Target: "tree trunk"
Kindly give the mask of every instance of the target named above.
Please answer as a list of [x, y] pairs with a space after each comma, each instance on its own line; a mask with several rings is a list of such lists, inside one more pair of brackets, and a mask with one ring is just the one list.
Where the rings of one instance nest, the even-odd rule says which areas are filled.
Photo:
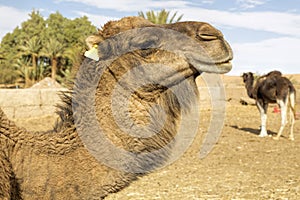
[[28, 88], [30, 85], [30, 79], [28, 69], [25, 69], [24, 79], [25, 83], [24, 88]]
[[33, 68], [35, 72], [35, 76], [33, 82], [38, 81], [39, 81], [39, 77], [38, 79], [39, 75], [39, 74], [37, 66], [37, 59], [35, 55], [33, 53], [32, 55], [32, 62]]
[[30, 79], [26, 77], [25, 79], [25, 83], [24, 88], [28, 88], [30, 85]]
[[51, 74], [51, 78], [54, 80], [56, 80], [56, 76], [57, 66], [57, 58], [53, 57], [52, 60]]

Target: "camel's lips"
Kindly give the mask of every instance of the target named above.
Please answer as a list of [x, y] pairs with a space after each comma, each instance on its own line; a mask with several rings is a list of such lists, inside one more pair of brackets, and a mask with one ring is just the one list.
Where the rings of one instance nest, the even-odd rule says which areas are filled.
[[232, 65], [231, 60], [226, 61], [221, 63], [199, 63], [195, 66], [194, 64], [195, 69], [201, 72], [215, 73], [219, 74], [223, 74], [228, 72], [232, 69]]
[[232, 69], [232, 65], [231, 61], [228, 61], [223, 63], [217, 64], [216, 64], [218, 68], [221, 68], [227, 72], [228, 72]]

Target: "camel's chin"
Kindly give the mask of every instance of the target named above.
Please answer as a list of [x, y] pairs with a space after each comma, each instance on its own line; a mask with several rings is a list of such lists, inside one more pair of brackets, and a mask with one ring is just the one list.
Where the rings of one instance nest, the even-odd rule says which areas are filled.
[[218, 64], [216, 64], [217, 68], [219, 68], [222, 72], [223, 70], [225, 74], [226, 73], [229, 72], [232, 68], [232, 63], [229, 61], [224, 63]]
[[223, 74], [229, 72], [232, 68], [232, 63], [229, 61], [227, 62], [215, 64], [209, 64], [205, 63], [205, 64], [203, 63], [199, 65], [196, 67], [194, 68], [200, 72], [215, 73], [219, 74]]

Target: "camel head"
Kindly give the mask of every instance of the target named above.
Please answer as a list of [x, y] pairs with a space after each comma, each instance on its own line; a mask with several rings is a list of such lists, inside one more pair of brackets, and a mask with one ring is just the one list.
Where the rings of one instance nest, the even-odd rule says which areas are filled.
[[[232, 66], [231, 61], [233, 58], [233, 54], [231, 49], [229, 45], [225, 39], [222, 33], [211, 25], [207, 23], [201, 22], [196, 22], [191, 21], [187, 22], [179, 22], [177, 23], [164, 25], [163, 27], [177, 31], [189, 37], [195, 41], [196, 44], [192, 47], [196, 49], [190, 49], [184, 53], [188, 60], [199, 72], [220, 73], [225, 73], [231, 70]], [[197, 48], [195, 45], [200, 45]], [[184, 47], [187, 49], [189, 47]]]
[[254, 77], [254, 76], [252, 72], [246, 72], [248, 73], [243, 73], [242, 78], [243, 78], [243, 82], [246, 83], [248, 81], [252, 81], [253, 83]]
[[[74, 116], [77, 130], [85, 144], [92, 152], [97, 152], [95, 156], [99, 160], [109, 162], [108, 166], [138, 173], [154, 169], [166, 161], [170, 151], [177, 144], [179, 132], [196, 131], [199, 123], [195, 119], [200, 115], [197, 107], [198, 99], [198, 90], [194, 79], [203, 72], [214, 73], [225, 73], [231, 70], [232, 51], [229, 45], [225, 40], [222, 33], [207, 23], [199, 22], [185, 22], [163, 25], [156, 25], [140, 17], [126, 17], [120, 20], [109, 22], [103, 26], [98, 35], [87, 39], [88, 46], [97, 46], [96, 52], [99, 58], [94, 60], [89, 58], [85, 59], [80, 68], [75, 81], [73, 101]], [[112, 151], [119, 162], [111, 162], [107, 158], [111, 157]], [[107, 142], [101, 138], [109, 138], [113, 143]], [[105, 143], [98, 144], [94, 141], [100, 141]], [[183, 123], [186, 127], [181, 129]]]
[[[223, 34], [218, 30], [208, 23], [191, 21], [185, 22], [179, 22], [171, 24], [156, 25], [140, 17], [126, 17], [116, 21], [111, 21], [104, 25], [99, 32], [98, 37], [92, 36], [86, 39], [89, 47], [106, 39], [119, 36], [123, 33], [124, 37], [123, 40], [128, 39], [131, 46], [139, 46], [144, 49], [154, 48], [171, 52], [185, 59], [190, 65], [190, 67], [201, 73], [201, 72], [218, 73], [225, 73], [231, 70], [232, 66], [231, 61], [233, 57], [232, 49], [224, 38]], [[131, 37], [126, 35], [126, 32], [131, 34]], [[135, 32], [131, 30], [138, 30]]]
[[248, 73], [243, 73], [242, 77], [247, 91], [247, 93], [250, 98], [254, 98], [255, 100], [256, 96], [256, 91], [254, 89], [254, 76], [252, 72], [246, 72]]

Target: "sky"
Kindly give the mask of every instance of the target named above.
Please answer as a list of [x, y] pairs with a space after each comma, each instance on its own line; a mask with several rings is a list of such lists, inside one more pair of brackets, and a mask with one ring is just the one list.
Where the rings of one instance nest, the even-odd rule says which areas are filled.
[[177, 12], [177, 16], [183, 14], [182, 21], [200, 21], [207, 22], [223, 32], [225, 38], [231, 46], [234, 54], [233, 67], [229, 75], [240, 75], [244, 72], [252, 71], [259, 74], [263, 74], [273, 70], [279, 70], [286, 74], [300, 74], [300, 0], [190, 0], [168, 0], [164, 1], [154, 0], [68, 0], [4, 0], [0, 0], [0, 39], [7, 33], [11, 31], [29, 18], [28, 14], [33, 10], [39, 10], [42, 16], [47, 18], [49, 14], [58, 11], [64, 16], [71, 19], [83, 16], [87, 16], [92, 23], [100, 29], [107, 21], [119, 19], [126, 16], [136, 16], [139, 11], [145, 12], [150, 10], [159, 11], [164, 8], [172, 13]]

